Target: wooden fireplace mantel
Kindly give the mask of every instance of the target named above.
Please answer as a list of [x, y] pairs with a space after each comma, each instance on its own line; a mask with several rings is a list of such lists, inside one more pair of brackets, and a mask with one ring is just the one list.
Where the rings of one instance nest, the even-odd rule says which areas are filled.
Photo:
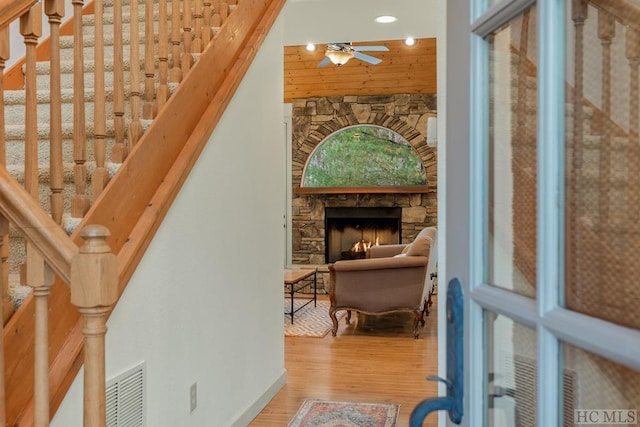
[[417, 185], [415, 186], [377, 186], [355, 187], [296, 187], [294, 190], [295, 193], [300, 195], [325, 194], [375, 194], [398, 193], [428, 193], [428, 185]]

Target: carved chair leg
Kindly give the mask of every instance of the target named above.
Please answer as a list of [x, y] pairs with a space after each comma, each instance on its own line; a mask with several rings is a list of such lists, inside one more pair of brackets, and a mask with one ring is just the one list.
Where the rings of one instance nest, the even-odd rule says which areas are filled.
[[417, 339], [419, 338], [419, 325], [424, 325], [424, 320], [422, 316], [422, 312], [419, 310], [414, 310], [414, 326], [414, 338]]
[[336, 337], [338, 326], [338, 321], [335, 314], [336, 310], [334, 307], [330, 307], [329, 311], [329, 315], [332, 321], [333, 325], [331, 332], [332, 332], [332, 336]]
[[352, 313], [351, 310], [347, 310], [346, 323], [349, 324], [350, 324], [351, 316]]

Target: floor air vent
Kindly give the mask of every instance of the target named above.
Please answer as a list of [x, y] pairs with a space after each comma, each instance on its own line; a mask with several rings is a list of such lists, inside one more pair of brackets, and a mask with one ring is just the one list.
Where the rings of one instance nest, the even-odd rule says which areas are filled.
[[135, 367], [108, 381], [106, 388], [106, 427], [144, 427], [146, 423], [145, 418], [144, 390], [145, 386], [145, 366], [144, 363]]

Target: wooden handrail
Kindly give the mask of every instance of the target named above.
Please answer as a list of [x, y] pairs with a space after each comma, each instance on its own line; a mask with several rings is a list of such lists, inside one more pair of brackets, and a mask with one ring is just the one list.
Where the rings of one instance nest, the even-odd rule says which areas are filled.
[[5, 27], [28, 11], [33, 5], [37, 3], [37, 0], [0, 0], [0, 29]]
[[55, 221], [41, 209], [37, 201], [32, 198], [26, 191], [4, 168], [0, 168], [0, 213], [24, 233], [26, 239], [32, 243], [45, 258], [50, 266], [66, 283], [70, 283], [70, 267], [72, 259], [78, 252], [78, 248]]
[[640, 29], [640, 8], [625, 0], [589, 0], [589, 3], [612, 16], [618, 21], [625, 25], [636, 29]]

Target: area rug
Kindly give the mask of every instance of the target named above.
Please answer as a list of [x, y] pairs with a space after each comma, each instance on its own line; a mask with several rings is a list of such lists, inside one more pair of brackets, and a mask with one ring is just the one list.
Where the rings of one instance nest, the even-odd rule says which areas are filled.
[[[331, 320], [329, 316], [330, 301], [326, 300], [318, 300], [316, 308], [312, 302], [301, 309], [294, 314], [293, 325], [291, 322], [291, 316], [286, 313], [284, 318], [285, 324], [285, 336], [310, 337], [324, 337], [331, 330], [332, 324]], [[294, 309], [296, 309], [301, 305], [308, 301], [304, 299], [294, 299]], [[285, 298], [284, 303], [285, 311], [291, 311], [290, 299]], [[338, 311], [336, 315], [339, 321], [346, 315], [346, 311]]]
[[400, 405], [369, 403], [342, 402], [332, 401], [326, 401], [315, 399], [307, 399], [303, 403], [294, 417], [289, 423], [287, 427], [395, 427]]

